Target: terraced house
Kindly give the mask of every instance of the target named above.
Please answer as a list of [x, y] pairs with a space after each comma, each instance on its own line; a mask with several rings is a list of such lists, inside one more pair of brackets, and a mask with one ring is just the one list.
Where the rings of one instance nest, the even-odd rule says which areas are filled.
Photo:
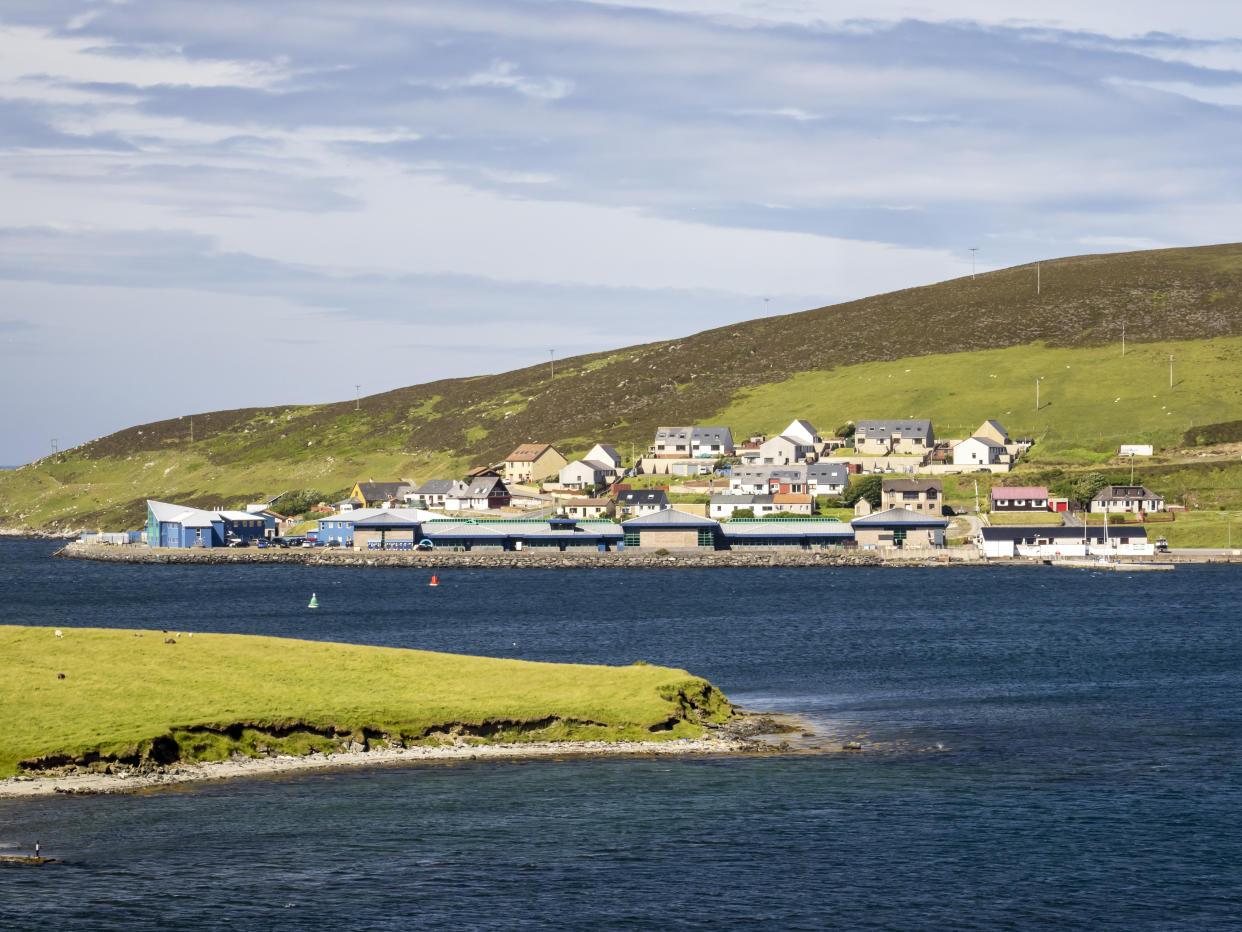
[[683, 458], [714, 457], [734, 454], [734, 444], [730, 428], [721, 426], [689, 426], [687, 427], [661, 427], [657, 429], [654, 441], [649, 450], [650, 455], [660, 458]]
[[930, 419], [908, 419], [904, 420], [861, 420], [857, 422], [854, 438], [856, 452], [861, 455], [926, 455], [935, 448], [935, 438]]

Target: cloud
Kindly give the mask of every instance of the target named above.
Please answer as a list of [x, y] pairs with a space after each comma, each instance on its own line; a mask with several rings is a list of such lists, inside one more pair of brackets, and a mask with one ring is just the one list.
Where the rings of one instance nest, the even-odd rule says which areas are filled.
[[474, 73], [463, 79], [436, 81], [436, 86], [444, 89], [486, 87], [510, 89], [528, 97], [544, 100], [556, 100], [567, 96], [573, 91], [573, 81], [553, 77], [534, 79], [522, 76], [514, 63], [505, 61], [493, 61], [486, 70]]
[[[296, 8], [250, 0], [173, 0], [145, 5], [12, 0], [0, 30], [0, 288], [6, 315], [37, 321], [35, 292], [58, 306], [60, 326], [70, 326], [75, 306], [126, 315], [122, 301], [158, 294], [200, 310], [237, 301], [281, 339], [311, 339], [321, 349], [344, 330], [375, 343], [393, 338], [442, 348], [428, 364], [445, 376], [513, 362], [503, 351], [533, 320], [558, 330], [557, 344], [600, 348], [952, 277], [969, 270], [971, 245], [992, 267], [1091, 249], [1236, 240], [1236, 191], [1242, 190], [1242, 129], [1234, 112], [1242, 85], [1242, 7], [1225, 4], [1050, 0], [1038, 7], [999, 0], [842, 0], [658, 0], [613, 3], [462, 0], [453, 3], [307, 0]], [[224, 325], [174, 316], [168, 332], [226, 339]], [[462, 321], [485, 321], [506, 335], [472, 353]], [[76, 372], [72, 346], [43, 346]]]

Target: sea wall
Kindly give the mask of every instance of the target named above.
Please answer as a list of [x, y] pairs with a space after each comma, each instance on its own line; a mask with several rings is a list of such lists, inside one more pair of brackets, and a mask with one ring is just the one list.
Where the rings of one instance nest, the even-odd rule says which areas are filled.
[[[850, 566], [855, 567], [879, 566], [892, 563], [872, 552], [749, 550], [741, 551], [672, 551], [665, 554], [633, 550], [569, 552], [534, 550], [511, 552], [473, 552], [359, 551], [323, 548], [263, 549], [191, 549], [153, 548], [141, 545], [123, 546], [71, 542], [55, 553], [57, 557], [128, 563], [200, 564], [292, 564], [322, 566], [358, 566], [437, 569], [472, 568], [590, 569], [601, 568], [674, 568]], [[910, 562], [920, 565], [942, 565], [946, 558], [920, 558]]]

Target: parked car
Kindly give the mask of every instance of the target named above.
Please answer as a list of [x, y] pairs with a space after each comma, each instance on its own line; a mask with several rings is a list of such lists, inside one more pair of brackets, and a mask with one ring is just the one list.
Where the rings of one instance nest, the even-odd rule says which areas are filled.
[[1169, 549], [1167, 539], [1162, 536], [1155, 541], [1155, 551], [1162, 553], [1167, 553]]

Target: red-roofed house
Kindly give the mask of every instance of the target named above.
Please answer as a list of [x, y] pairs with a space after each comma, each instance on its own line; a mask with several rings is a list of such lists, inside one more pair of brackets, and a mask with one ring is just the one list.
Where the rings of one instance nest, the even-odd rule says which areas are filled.
[[1010, 487], [998, 486], [991, 489], [991, 508], [993, 512], [1045, 512], [1049, 510], [1048, 491], [1046, 487]]

